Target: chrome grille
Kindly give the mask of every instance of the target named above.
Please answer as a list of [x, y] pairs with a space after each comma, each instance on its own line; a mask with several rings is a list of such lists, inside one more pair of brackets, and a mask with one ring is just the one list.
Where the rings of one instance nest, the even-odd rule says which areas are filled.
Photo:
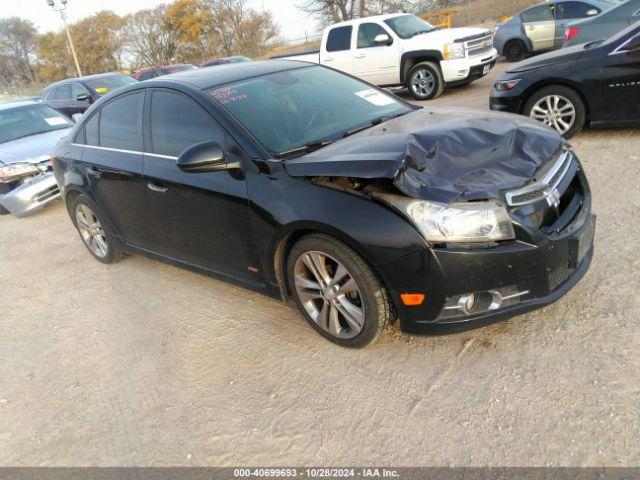
[[519, 189], [508, 192], [505, 195], [508, 206], [520, 206], [535, 202], [541, 199], [545, 199], [549, 205], [555, 205], [559, 200], [560, 194], [557, 189], [567, 173], [573, 160], [573, 154], [569, 151], [563, 151], [547, 171], [543, 173], [542, 179], [534, 181], [528, 185]]
[[493, 49], [493, 37], [490, 33], [483, 37], [465, 42], [465, 48], [468, 56], [480, 55], [488, 52]]

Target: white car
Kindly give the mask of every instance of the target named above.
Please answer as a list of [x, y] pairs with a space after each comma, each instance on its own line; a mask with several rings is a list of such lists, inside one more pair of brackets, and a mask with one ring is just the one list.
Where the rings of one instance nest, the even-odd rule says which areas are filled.
[[492, 32], [483, 28], [438, 29], [416, 16], [407, 14], [390, 14], [363, 18], [335, 24], [325, 28], [323, 32], [320, 50], [273, 57], [318, 63], [350, 74], [376, 85], [385, 87], [406, 86], [413, 97], [418, 100], [428, 100], [439, 96], [446, 87], [464, 85], [484, 76], [494, 67], [498, 53], [494, 48]]

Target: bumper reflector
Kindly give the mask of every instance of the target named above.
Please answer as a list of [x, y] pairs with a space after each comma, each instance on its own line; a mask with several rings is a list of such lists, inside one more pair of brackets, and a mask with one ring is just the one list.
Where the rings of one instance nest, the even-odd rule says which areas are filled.
[[404, 293], [400, 295], [402, 301], [405, 306], [418, 306], [422, 304], [425, 298], [425, 294], [413, 293]]

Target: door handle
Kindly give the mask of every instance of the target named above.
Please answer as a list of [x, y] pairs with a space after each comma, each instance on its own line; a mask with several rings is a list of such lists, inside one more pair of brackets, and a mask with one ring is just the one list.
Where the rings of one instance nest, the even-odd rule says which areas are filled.
[[361, 54], [356, 54], [355, 57], [357, 59], [361, 59], [366, 57], [366, 54], [360, 53]]
[[323, 60], [326, 62], [330, 62], [333, 61], [333, 58], [331, 57], [327, 57]]
[[527, 29], [530, 30], [535, 30], [535, 26], [528, 26]]
[[148, 189], [152, 191], [160, 194], [164, 194], [168, 191], [168, 187], [166, 187], [159, 185], [155, 183], [148, 183], [147, 185]]

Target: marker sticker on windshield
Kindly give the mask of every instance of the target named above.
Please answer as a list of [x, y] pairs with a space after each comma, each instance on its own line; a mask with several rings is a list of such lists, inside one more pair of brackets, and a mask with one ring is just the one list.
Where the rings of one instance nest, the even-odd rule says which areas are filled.
[[66, 122], [64, 118], [58, 117], [52, 117], [50, 118], [45, 118], [45, 120], [50, 126], [54, 126], [66, 124]]
[[379, 106], [384, 106], [395, 103], [394, 99], [382, 93], [372, 89], [362, 90], [364, 91], [355, 92], [355, 96], [356, 95], [374, 105]]

